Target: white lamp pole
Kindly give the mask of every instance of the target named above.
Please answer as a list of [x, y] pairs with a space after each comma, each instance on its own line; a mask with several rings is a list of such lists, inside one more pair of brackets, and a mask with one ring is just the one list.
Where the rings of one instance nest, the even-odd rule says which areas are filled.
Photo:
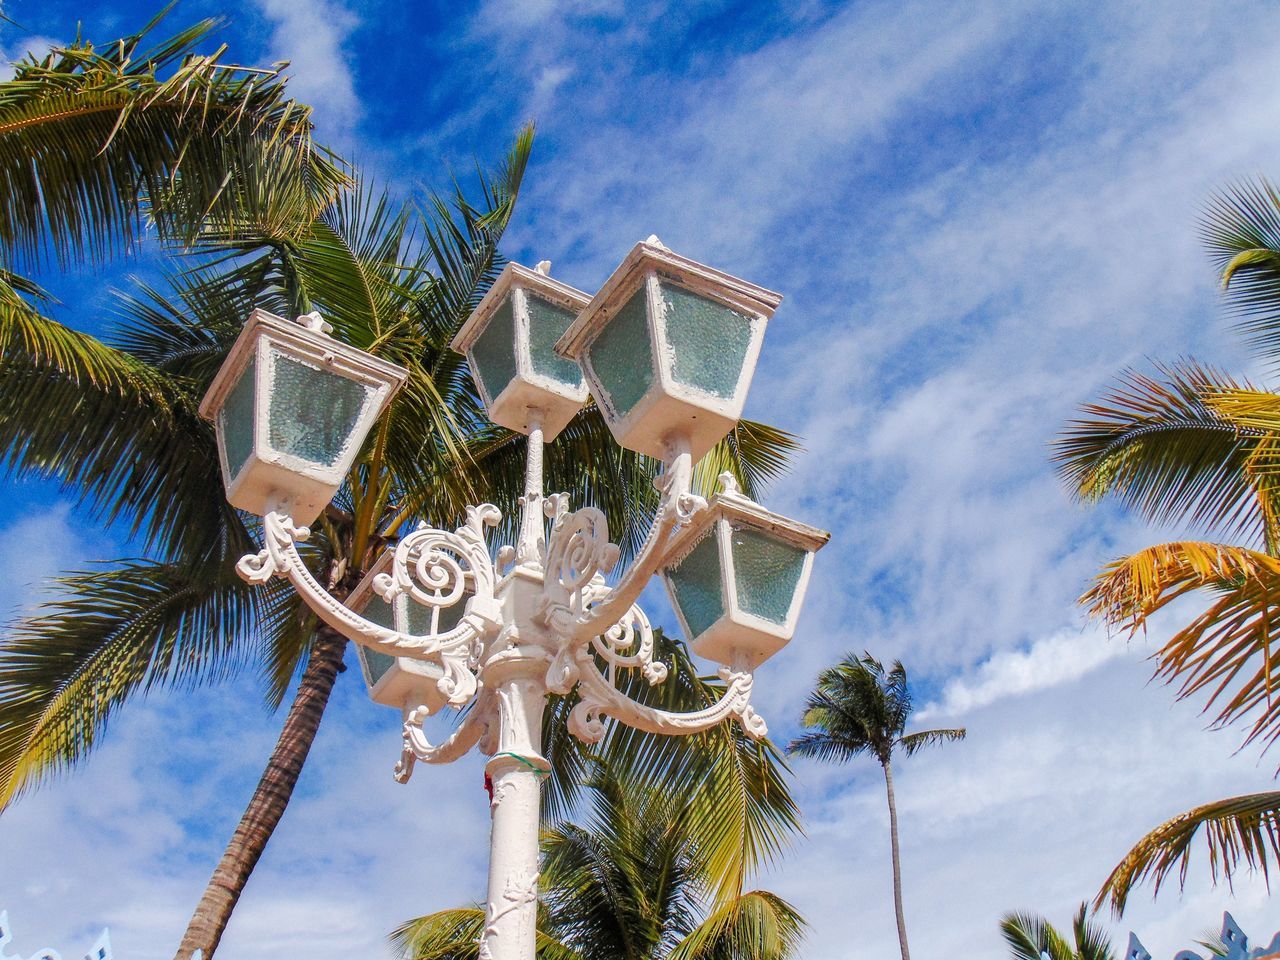
[[[239, 561], [239, 573], [254, 583], [285, 576], [321, 619], [357, 643], [372, 699], [404, 711], [404, 746], [395, 777], [407, 782], [415, 763], [450, 763], [479, 746], [492, 784], [491, 860], [481, 960], [532, 960], [535, 954], [540, 788], [550, 766], [539, 750], [547, 693], [579, 692], [568, 726], [584, 742], [599, 742], [609, 719], [658, 734], [694, 734], [732, 718], [757, 739], [768, 731], [750, 704], [754, 669], [791, 639], [815, 553], [828, 534], [772, 513], [740, 494], [727, 473], [710, 503], [692, 492], [694, 464], [737, 423], [768, 318], [779, 296], [679, 256], [652, 239], [639, 243], [594, 299], [552, 279], [544, 262], [535, 271], [510, 264], [455, 338], [454, 347], [467, 355], [491, 420], [529, 437], [518, 541], [491, 554], [485, 531], [502, 517], [493, 504], [467, 508], [467, 522], [453, 532], [422, 526], [385, 555], [343, 604], [310, 575], [295, 546], [346, 475], [367, 431], [405, 376], [405, 371], [333, 340], [317, 316], [296, 324], [256, 310], [205, 398], [201, 411], [216, 424], [229, 500], [264, 517], [264, 550]], [[588, 386], [620, 444], [661, 459], [660, 499], [651, 530], [630, 566], [612, 587], [604, 579], [620, 558], [600, 509], [568, 510], [567, 494], [543, 495], [543, 446], [566, 426], [587, 399]], [[614, 683], [617, 671], [638, 670], [652, 685], [666, 680], [648, 619], [636, 602], [651, 577], [661, 571], [693, 652], [719, 663], [726, 690], [718, 703], [687, 715], [658, 710], [629, 698]], [[423, 720], [446, 706], [473, 708], [443, 743], [431, 744], [423, 732]]]

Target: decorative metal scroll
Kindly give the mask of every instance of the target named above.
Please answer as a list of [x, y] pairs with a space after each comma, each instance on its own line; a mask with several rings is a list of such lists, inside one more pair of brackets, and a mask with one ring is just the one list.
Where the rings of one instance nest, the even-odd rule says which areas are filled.
[[[468, 702], [478, 689], [475, 671], [484, 640], [500, 627], [500, 613], [494, 596], [495, 576], [483, 532], [500, 520], [500, 512], [491, 504], [467, 508], [467, 522], [453, 533], [422, 526], [398, 545], [392, 572], [376, 578], [375, 589], [389, 602], [402, 593], [432, 610], [432, 630], [422, 636], [402, 633], [372, 622], [352, 612], [315, 580], [298, 553], [296, 544], [309, 538], [309, 529], [295, 525], [288, 516], [274, 511], [263, 518], [264, 549], [241, 558], [236, 570], [247, 582], [262, 583], [274, 576], [285, 577], [320, 618], [352, 640], [390, 656], [406, 656], [435, 663], [443, 670], [437, 686], [448, 702], [458, 707]], [[465, 602], [468, 610], [453, 629], [438, 631], [440, 609]]]

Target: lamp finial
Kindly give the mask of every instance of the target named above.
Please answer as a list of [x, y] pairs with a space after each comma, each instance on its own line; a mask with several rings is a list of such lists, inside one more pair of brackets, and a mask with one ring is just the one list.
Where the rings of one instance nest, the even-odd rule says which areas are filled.
[[314, 310], [306, 314], [301, 315], [296, 318], [296, 322], [311, 331], [327, 336], [332, 333], [333, 329], [332, 325], [325, 321], [318, 311]]

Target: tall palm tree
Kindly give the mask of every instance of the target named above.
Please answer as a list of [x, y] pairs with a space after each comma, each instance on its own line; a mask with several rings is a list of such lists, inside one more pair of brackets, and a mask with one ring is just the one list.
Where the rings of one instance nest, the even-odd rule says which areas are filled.
[[[1176, 686], [1178, 699], [1201, 694], [1217, 728], [1242, 721], [1250, 725], [1244, 743], [1260, 742], [1264, 751], [1280, 736], [1280, 704], [1272, 695], [1280, 681], [1280, 658], [1271, 647], [1280, 616], [1280, 492], [1280, 394], [1189, 360], [1158, 368], [1154, 377], [1127, 371], [1099, 402], [1088, 404], [1057, 441], [1056, 455], [1065, 484], [1086, 503], [1114, 497], [1156, 523], [1188, 525], [1210, 539], [1177, 541], [1153, 546], [1108, 564], [1081, 599], [1093, 615], [1133, 633], [1143, 630], [1150, 617], [1183, 596], [1200, 593], [1209, 604], [1155, 652], [1155, 677]], [[1121, 915], [1133, 886], [1151, 878], [1157, 891], [1174, 871], [1182, 885], [1196, 835], [1205, 837], [1212, 874], [1230, 877], [1241, 864], [1265, 870], [1269, 861], [1280, 864], [1280, 791], [1272, 791], [1200, 805], [1166, 822], [1139, 840], [1107, 878], [1097, 898]], [[1240, 183], [1212, 198], [1202, 221], [1203, 236], [1244, 334], [1272, 369], [1280, 359], [1280, 195], [1268, 182]]]
[[[422, 209], [398, 206], [364, 188], [329, 196], [334, 178], [280, 162], [280, 150], [297, 148], [293, 140], [222, 137], [222, 158], [235, 161], [233, 175], [221, 174], [213, 198], [184, 188], [181, 175], [142, 184], [138, 210], [175, 225], [198, 220], [194, 230], [173, 231], [201, 257], [197, 268], [174, 277], [170, 294], [144, 288], [121, 304], [121, 321], [106, 342], [77, 333], [27, 308], [39, 289], [19, 279], [13, 285], [0, 378], [0, 447], [11, 475], [56, 477], [105, 520], [123, 522], [152, 556], [63, 578], [60, 595], [37, 616], [15, 625], [0, 655], [0, 805], [88, 753], [113, 712], [134, 693], [161, 685], [208, 683], [249, 664], [264, 671], [268, 703], [281, 703], [294, 677], [301, 674], [277, 747], [185, 934], [178, 955], [212, 955], [246, 881], [283, 813], [341, 666], [346, 640], [308, 617], [285, 586], [250, 590], [232, 574], [234, 559], [251, 548], [255, 523], [212, 495], [220, 481], [211, 433], [196, 415], [196, 405], [251, 306], [292, 315], [319, 307], [343, 339], [409, 366], [413, 377], [318, 525], [310, 559], [341, 596], [406, 524], [419, 519], [451, 523], [469, 499], [510, 500], [519, 488], [523, 438], [486, 424], [465, 364], [445, 345], [501, 267], [496, 245], [511, 214], [531, 142], [526, 132], [494, 181], [481, 180], [479, 201], [433, 199]], [[655, 464], [617, 449], [597, 412], [588, 409], [548, 451], [550, 481], [601, 505], [633, 544], [654, 502], [647, 482]], [[754, 487], [784, 465], [792, 440], [771, 428], [744, 422], [715, 455]], [[769, 815], [756, 820], [704, 816], [721, 831], [721, 854], [732, 859], [732, 840], [769, 847]], [[120, 45], [120, 71], [131, 71], [133, 41]], [[118, 217], [114, 229], [123, 233], [132, 221]]]
[[[784, 960], [795, 955], [803, 933], [803, 920], [791, 906], [771, 892], [754, 889], [719, 901], [713, 895], [715, 883], [695, 816], [696, 786], [673, 779], [666, 784], [639, 783], [604, 761], [595, 760], [589, 780], [581, 823], [570, 816], [552, 823], [542, 835], [537, 955], [542, 960]], [[392, 935], [408, 960], [476, 960], [485, 912], [478, 907], [443, 911], [408, 922]]]
[[1102, 929], [1086, 920], [1088, 905], [1082, 903], [1072, 922], [1072, 937], [1070, 941], [1043, 917], [1025, 913], [1013, 913], [1005, 915], [1000, 922], [1000, 929], [1014, 960], [1115, 960], [1115, 952], [1108, 937]]
[[850, 652], [835, 666], [822, 670], [808, 699], [800, 723], [812, 731], [792, 740], [788, 747], [789, 753], [840, 764], [868, 754], [881, 764], [885, 780], [889, 815], [895, 913], [902, 960], [910, 960], [903, 905], [898, 823], [891, 762], [896, 749], [909, 757], [924, 747], [964, 739], [965, 729], [938, 729], [905, 733], [913, 708], [905, 669], [899, 660], [886, 672], [882, 664], [867, 652], [860, 658]]

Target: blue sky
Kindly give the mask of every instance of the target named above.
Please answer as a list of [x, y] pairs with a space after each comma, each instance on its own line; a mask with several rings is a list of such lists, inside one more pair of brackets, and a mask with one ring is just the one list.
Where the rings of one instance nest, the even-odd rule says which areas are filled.
[[[226, 5], [184, 0], [172, 22], [225, 13], [232, 59], [255, 64], [291, 58], [294, 92], [315, 104], [320, 134], [399, 193], [445, 185], [447, 170], [496, 161], [523, 120], [538, 120], [538, 141], [506, 252], [524, 263], [551, 258], [557, 276], [592, 291], [636, 240], [656, 232], [671, 247], [783, 292], [787, 298], [770, 327], [747, 412], [802, 434], [809, 450], [769, 495], [771, 506], [831, 529], [797, 640], [761, 672], [758, 688], [775, 736], [788, 737], [814, 673], [849, 649], [902, 658], [918, 682], [923, 724], [968, 726], [966, 743], [905, 762], [898, 773], [908, 923], [917, 956], [1003, 957], [995, 923], [1005, 910], [1036, 909], [1063, 923], [1145, 828], [1197, 802], [1268, 787], [1276, 760], [1236, 751], [1237, 734], [1205, 732], [1195, 707], [1146, 682], [1152, 638], [1128, 645], [1083, 622], [1073, 600], [1103, 560], [1181, 531], [1154, 531], [1114, 509], [1085, 510], [1066, 499], [1048, 466], [1048, 443], [1077, 404], [1096, 395], [1118, 369], [1184, 355], [1258, 374], [1225, 320], [1194, 225], [1206, 195], [1236, 177], [1277, 170], [1280, 104], [1273, 95], [1280, 10], [1267, 3], [1054, 4], [1033, 2], [792, 4], [494, 2], [480, 5], [258, 0]], [[248, 683], [153, 697], [122, 711], [94, 760], [0, 817], [1, 897], [26, 953], [44, 945], [83, 950], [106, 923], [121, 957], [168, 957], [279, 729]], [[383, 956], [382, 937], [403, 918], [477, 898], [483, 882], [486, 819], [478, 761], [419, 773], [407, 789], [391, 782], [398, 719], [366, 701], [352, 670], [344, 675], [294, 803], [243, 898], [222, 950], [230, 958]], [[895, 948], [882, 785], [874, 768], [799, 765], [795, 771], [809, 836], [762, 880], [810, 918], [809, 960], [891, 956]], [[0, 540], [0, 603], [29, 604], [43, 576], [121, 549], [47, 488], [10, 485]], [[1173, 955], [1229, 908], [1256, 938], [1278, 926], [1261, 882], [1214, 889], [1197, 867], [1184, 895], [1138, 896], [1116, 939], [1134, 928], [1157, 957]], [[108, 39], [143, 22], [150, 9], [133, 3], [8, 2], [5, 10], [32, 33], [0, 28], [3, 60], [75, 33]], [[134, 263], [91, 275], [47, 278], [72, 325], [95, 330]]]

